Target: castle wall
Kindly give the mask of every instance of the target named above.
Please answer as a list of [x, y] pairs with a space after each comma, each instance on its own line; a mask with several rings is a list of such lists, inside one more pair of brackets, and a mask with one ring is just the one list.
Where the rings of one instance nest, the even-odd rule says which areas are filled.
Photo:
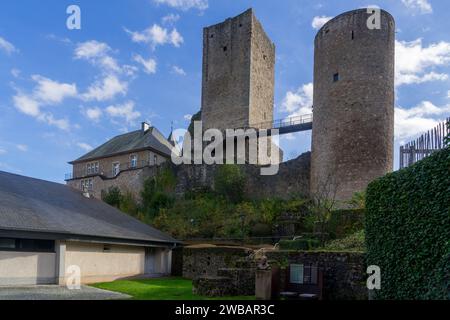
[[369, 30], [366, 23], [369, 16], [365, 8], [345, 13], [329, 21], [318, 33], [315, 40], [314, 84], [314, 117], [312, 139], [311, 190], [312, 194], [323, 194], [324, 187], [337, 190], [336, 199], [341, 200], [350, 199], [354, 192], [364, 190], [369, 182], [393, 170], [394, 110], [394, 73], [395, 23], [393, 17], [383, 10], [381, 14], [381, 30]]
[[275, 47], [250, 9], [236, 17], [228, 19], [222, 23], [205, 28], [203, 38], [203, 69], [202, 92], [202, 118], [204, 130], [215, 128], [221, 130], [246, 127], [273, 119], [274, 81]]
[[[258, 199], [275, 197], [287, 199], [294, 195], [303, 196], [309, 196], [310, 180], [310, 153], [305, 153], [297, 158], [280, 164], [278, 174], [271, 176], [261, 176], [260, 171], [261, 167], [253, 165], [241, 165], [240, 167], [246, 178], [246, 193], [252, 198]], [[175, 167], [177, 179], [176, 191], [179, 196], [189, 190], [204, 187], [214, 188], [214, 178], [219, 165], [184, 165]]]
[[265, 129], [271, 128], [271, 124], [273, 120], [274, 90], [275, 76], [275, 46], [266, 34], [260, 22], [253, 15], [252, 23], [251, 54], [250, 93], [249, 122], [250, 126]]

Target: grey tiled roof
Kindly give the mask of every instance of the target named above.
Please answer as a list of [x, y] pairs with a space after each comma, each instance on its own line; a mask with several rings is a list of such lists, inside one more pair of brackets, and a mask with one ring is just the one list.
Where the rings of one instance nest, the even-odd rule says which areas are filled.
[[80, 192], [65, 185], [21, 176], [0, 171], [0, 230], [27, 231], [41, 232], [105, 238], [113, 238], [119, 240], [172, 243], [177, 242], [173, 238], [127, 215], [97, 199], [84, 197]]
[[155, 127], [151, 127], [150, 129], [144, 132], [143, 130], [139, 130], [120, 135], [113, 138], [107, 142], [72, 162], [72, 163], [84, 161], [106, 157], [128, 152], [131, 152], [135, 150], [152, 149], [161, 153], [169, 157], [171, 156], [171, 151], [172, 145]]

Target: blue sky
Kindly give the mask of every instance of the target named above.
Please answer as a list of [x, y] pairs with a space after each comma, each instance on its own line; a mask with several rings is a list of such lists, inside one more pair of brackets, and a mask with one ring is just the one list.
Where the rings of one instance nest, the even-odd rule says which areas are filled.
[[[328, 19], [342, 12], [370, 5], [377, 5], [393, 14], [397, 22], [396, 115], [396, 153], [399, 144], [432, 127], [450, 114], [450, 21], [448, 17], [450, 2], [442, 0], [331, 1], [283, 0], [208, 0], [90, 0], [80, 1], [48, 0], [42, 1], [6, 0], [1, 2], [0, 19], [0, 170], [60, 182], [71, 169], [67, 163], [116, 135], [137, 129], [141, 121], [149, 121], [165, 134], [169, 134], [172, 120], [176, 128], [187, 128], [189, 116], [200, 110], [202, 45], [202, 28], [222, 21], [252, 7], [277, 49], [275, 99], [275, 119], [308, 112], [311, 102], [313, 71], [313, 40], [318, 27]], [[281, 144], [288, 159], [310, 149], [310, 132], [282, 137]], [[68, 30], [66, 26], [66, 8], [73, 3], [81, 8], [81, 30]]]

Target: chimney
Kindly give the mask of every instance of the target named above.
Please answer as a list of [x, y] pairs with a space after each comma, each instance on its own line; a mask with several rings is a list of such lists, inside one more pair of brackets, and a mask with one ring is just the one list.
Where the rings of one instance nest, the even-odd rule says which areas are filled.
[[141, 127], [143, 132], [147, 132], [150, 128], [151, 127], [150, 124], [146, 123], [147, 122], [142, 122], [142, 123]]

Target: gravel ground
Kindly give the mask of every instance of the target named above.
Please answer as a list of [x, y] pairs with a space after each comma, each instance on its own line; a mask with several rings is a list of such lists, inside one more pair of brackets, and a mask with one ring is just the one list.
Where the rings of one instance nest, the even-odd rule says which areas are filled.
[[63, 286], [48, 285], [50, 286], [17, 287], [0, 287], [0, 300], [111, 300], [128, 299], [132, 297], [124, 294], [108, 291], [86, 286], [82, 286], [80, 290], [70, 290]]

